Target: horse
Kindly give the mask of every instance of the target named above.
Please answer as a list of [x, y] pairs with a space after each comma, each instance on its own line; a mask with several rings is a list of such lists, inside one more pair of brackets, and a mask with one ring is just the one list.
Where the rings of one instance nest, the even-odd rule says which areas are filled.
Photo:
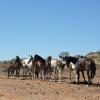
[[7, 69], [8, 79], [10, 76], [14, 76], [15, 68], [13, 63], [11, 61]]
[[30, 63], [31, 60], [34, 67], [35, 65], [35, 70], [34, 70], [38, 78], [40, 72], [41, 76], [42, 74], [42, 78], [44, 81], [45, 75], [47, 75], [50, 68], [51, 57], [49, 56], [47, 60], [46, 58], [46, 60], [39, 56], [40, 55], [35, 54], [34, 57], [32, 57], [30, 58], [28, 63]]
[[22, 63], [15, 63], [14, 65], [15, 69], [16, 77], [20, 77], [20, 70], [22, 66]]
[[[60, 59], [51, 59], [51, 64], [52, 74], [51, 72], [52, 78], [52, 82], [54, 80], [55, 82], [57, 77], [58, 78], [58, 83], [61, 83], [62, 82], [61, 77], [62, 79], [62, 72], [65, 67], [66, 63], [64, 60]], [[57, 76], [56, 75], [57, 73]]]
[[16, 73], [16, 77], [19, 77], [20, 75], [20, 70], [22, 66], [21, 60], [18, 55], [17, 57], [16, 55], [16, 58], [14, 62], [15, 71]]
[[66, 60], [66, 66], [64, 67], [69, 68], [70, 76], [70, 83], [71, 81], [71, 73], [73, 69], [70, 67], [70, 62], [73, 62], [71, 63], [76, 64], [79, 58], [79, 57], [67, 56], [66, 56], [62, 58], [65, 62]]
[[91, 59], [86, 57], [81, 57], [83, 58], [79, 58], [76, 64], [75, 64], [71, 62], [70, 65], [71, 65], [73, 70], [75, 71], [76, 77], [76, 83], [79, 84], [80, 74], [81, 71], [84, 79], [85, 84], [86, 82], [84, 74], [84, 71], [87, 71], [88, 82], [88, 86], [93, 83], [90, 81], [93, 79], [96, 73], [96, 66], [95, 62]]
[[29, 57], [23, 60], [22, 59], [23, 72], [23, 78], [27, 78], [27, 71], [29, 74], [30, 79], [36, 78], [35, 77], [34, 67], [31, 60], [29, 63], [29, 60], [33, 58], [31, 57], [33, 56], [29, 56]]
[[14, 73], [16, 77], [19, 77], [20, 75], [20, 70], [22, 66], [22, 65], [21, 61], [19, 64], [19, 62], [15, 63], [15, 61], [11, 61], [7, 69], [8, 77], [13, 76], [14, 76]]

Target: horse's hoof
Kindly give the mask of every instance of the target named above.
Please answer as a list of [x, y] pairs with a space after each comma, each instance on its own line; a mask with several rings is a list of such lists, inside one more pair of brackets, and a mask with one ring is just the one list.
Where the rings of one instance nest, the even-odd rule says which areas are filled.
[[87, 81], [84, 81], [84, 84], [87, 84]]
[[92, 85], [92, 82], [91, 82], [88, 84]]
[[87, 85], [88, 88], [90, 85]]
[[56, 80], [49, 80], [52, 82], [56, 82]]
[[72, 81], [68, 81], [68, 83], [72, 83]]
[[77, 85], [79, 85], [79, 82], [76, 82]]

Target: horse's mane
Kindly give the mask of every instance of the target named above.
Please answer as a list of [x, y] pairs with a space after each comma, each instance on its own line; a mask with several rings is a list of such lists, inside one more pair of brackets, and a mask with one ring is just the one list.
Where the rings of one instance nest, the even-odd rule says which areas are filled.
[[34, 59], [37, 59], [41, 61], [45, 62], [45, 59], [44, 59], [40, 56], [36, 54], [34, 57]]

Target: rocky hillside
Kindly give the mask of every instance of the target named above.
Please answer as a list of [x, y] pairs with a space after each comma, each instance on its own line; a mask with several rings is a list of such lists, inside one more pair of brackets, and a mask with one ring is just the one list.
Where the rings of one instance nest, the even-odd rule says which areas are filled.
[[88, 57], [93, 59], [96, 63], [96, 64], [100, 64], [100, 51], [96, 52], [91, 52], [86, 55]]

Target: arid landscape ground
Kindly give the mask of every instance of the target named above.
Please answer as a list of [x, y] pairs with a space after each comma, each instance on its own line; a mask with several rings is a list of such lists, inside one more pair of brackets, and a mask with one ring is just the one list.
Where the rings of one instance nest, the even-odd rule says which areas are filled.
[[[81, 80], [81, 84], [77, 85], [76, 84], [72, 82], [71, 84], [69, 81], [69, 71], [67, 69], [63, 72], [62, 83], [60, 84], [56, 82], [51, 82], [51, 80], [44, 80], [44, 81], [40, 79], [36, 79], [32, 80], [28, 79], [26, 80], [22, 80], [22, 77], [18, 78], [8, 78], [7, 75], [6, 77], [4, 72], [5, 66], [5, 62], [1, 62], [0, 65], [0, 100], [100, 100], [100, 53], [98, 52], [94, 53], [90, 53], [88, 56], [94, 59], [97, 65], [97, 69], [96, 74], [93, 80], [92, 79], [93, 84], [89, 87], [85, 84], [82, 83], [83, 79], [81, 76], [80, 82]], [[72, 81], [75, 81], [75, 77], [73, 72], [72, 75]], [[85, 75], [86, 77], [86, 72]], [[80, 75], [82, 76], [81, 73]]]
[[[73, 84], [69, 82], [69, 75], [68, 71], [64, 71], [63, 76], [63, 80], [62, 84], [56, 83], [58, 82], [52, 82], [49, 80], [44, 80], [44, 81], [40, 79], [28, 80], [30, 79], [24, 80], [16, 78], [15, 79], [13, 78], [8, 79], [4, 74], [3, 72], [1, 76], [0, 74], [0, 100], [100, 100], [100, 72], [100, 68], [97, 68], [97, 72], [95, 78], [93, 80], [93, 85], [89, 87], [85, 84], [78, 84], [80, 85]], [[74, 81], [74, 75], [72, 75], [72, 81]], [[82, 77], [81, 80], [82, 82]]]

